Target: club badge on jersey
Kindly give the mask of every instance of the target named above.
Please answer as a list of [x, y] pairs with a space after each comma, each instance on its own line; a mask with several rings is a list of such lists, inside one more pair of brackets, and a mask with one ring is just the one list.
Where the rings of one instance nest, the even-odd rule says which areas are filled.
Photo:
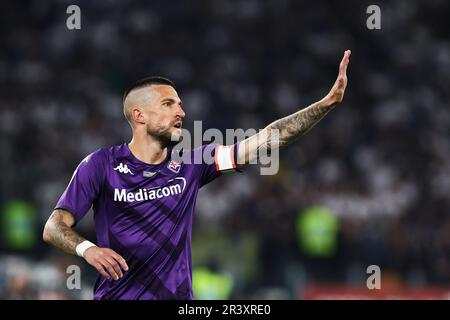
[[182, 165], [173, 160], [171, 160], [168, 165], [168, 169], [169, 169], [175, 173], [178, 173], [180, 170], [181, 166]]

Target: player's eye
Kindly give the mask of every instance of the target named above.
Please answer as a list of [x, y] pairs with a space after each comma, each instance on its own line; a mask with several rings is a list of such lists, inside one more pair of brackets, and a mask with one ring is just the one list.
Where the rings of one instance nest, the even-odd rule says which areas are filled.
[[163, 106], [170, 106], [171, 104], [171, 102], [169, 101], [165, 102], [164, 101]]

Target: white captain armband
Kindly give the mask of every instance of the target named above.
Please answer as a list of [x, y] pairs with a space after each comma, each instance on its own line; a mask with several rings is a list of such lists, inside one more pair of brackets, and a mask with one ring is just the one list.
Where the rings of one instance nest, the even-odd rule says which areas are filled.
[[235, 145], [225, 146], [220, 145], [216, 145], [214, 159], [216, 167], [216, 171], [225, 172], [236, 169]]

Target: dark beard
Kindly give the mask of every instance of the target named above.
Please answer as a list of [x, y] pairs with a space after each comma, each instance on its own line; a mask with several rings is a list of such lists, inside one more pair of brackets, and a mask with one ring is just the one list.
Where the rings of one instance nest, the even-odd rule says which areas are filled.
[[152, 130], [151, 129], [147, 127], [147, 134], [153, 137], [158, 140], [162, 148], [171, 147], [175, 146], [183, 140], [183, 136], [180, 136], [178, 140], [173, 140], [171, 139], [171, 135], [168, 131], [160, 132]]

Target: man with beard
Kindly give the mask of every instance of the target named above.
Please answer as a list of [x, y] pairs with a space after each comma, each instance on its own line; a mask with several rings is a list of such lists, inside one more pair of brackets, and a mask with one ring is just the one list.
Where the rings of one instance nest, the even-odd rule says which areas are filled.
[[[230, 146], [206, 144], [196, 149], [186, 151], [194, 160], [196, 152], [209, 156], [215, 161], [198, 163], [191, 161], [178, 162], [172, 159], [172, 149], [181, 140], [182, 126], [185, 114], [174, 84], [170, 80], [160, 77], [150, 77], [137, 81], [124, 94], [124, 114], [131, 126], [133, 134], [131, 142], [98, 150], [87, 156], [78, 166], [45, 226], [43, 236], [45, 241], [71, 254], [77, 254], [82, 257], [100, 273], [94, 287], [94, 299], [193, 299], [192, 284], [192, 260], [191, 255], [192, 221], [199, 188], [220, 176], [222, 172], [235, 170], [240, 166], [251, 163], [257, 158], [261, 149], [270, 150], [287, 145], [305, 133], [338, 104], [342, 101], [347, 83], [346, 71], [349, 61], [350, 51], [346, 51], [340, 65], [338, 78], [329, 93], [321, 100], [295, 113], [274, 122], [253, 136]], [[93, 206], [97, 242], [97, 246], [82, 237], [72, 229]]]

